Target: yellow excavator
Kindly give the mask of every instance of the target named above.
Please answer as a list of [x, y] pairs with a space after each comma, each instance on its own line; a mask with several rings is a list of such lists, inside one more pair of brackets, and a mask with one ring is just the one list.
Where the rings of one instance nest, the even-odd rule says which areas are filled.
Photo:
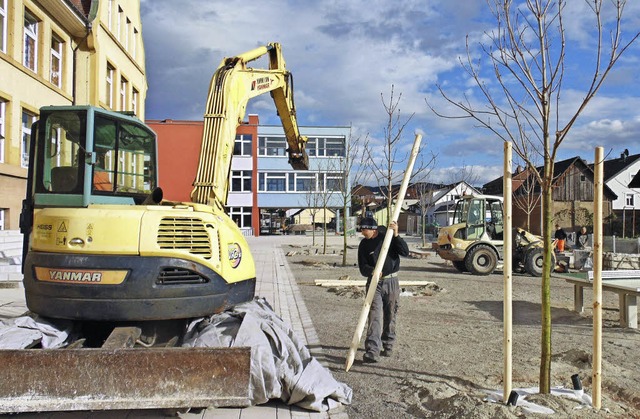
[[[222, 61], [211, 81], [205, 114], [201, 153], [190, 202], [166, 202], [158, 185], [156, 133], [134, 116], [89, 106], [51, 106], [42, 108], [31, 137], [27, 192], [21, 216], [21, 229], [25, 237], [23, 267], [26, 302], [31, 312], [50, 319], [63, 319], [72, 323], [75, 336], [64, 350], [31, 349], [0, 352], [0, 412], [24, 412], [29, 411], [200, 407], [248, 404], [250, 349], [178, 348], [189, 320], [217, 313], [254, 298], [256, 273], [250, 250], [240, 230], [224, 211], [236, 129], [244, 117], [248, 100], [270, 91], [283, 125], [288, 144], [289, 161], [294, 169], [308, 169], [305, 138], [299, 134], [293, 97], [293, 77], [286, 69], [279, 43], [273, 43]], [[269, 59], [268, 69], [252, 69], [247, 64], [265, 55]]]

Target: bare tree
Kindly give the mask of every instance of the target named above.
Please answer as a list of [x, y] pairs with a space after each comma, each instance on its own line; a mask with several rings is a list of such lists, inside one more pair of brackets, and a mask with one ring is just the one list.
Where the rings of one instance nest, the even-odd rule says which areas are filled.
[[[377, 182], [381, 193], [386, 201], [386, 218], [390, 221], [394, 194], [393, 186], [396, 181], [400, 181], [403, 176], [403, 168], [398, 170], [396, 166], [400, 163], [408, 160], [408, 152], [402, 152], [402, 142], [404, 130], [415, 114], [411, 115], [404, 120], [399, 106], [402, 96], [401, 92], [396, 98], [393, 84], [392, 86], [388, 102], [385, 101], [384, 94], [380, 96], [387, 116], [386, 125], [384, 129], [384, 142], [381, 147], [375, 147], [370, 140], [365, 143], [365, 152], [370, 169]], [[417, 177], [424, 168], [424, 162], [421, 156], [419, 163], [415, 165], [412, 177]], [[384, 152], [382, 157], [375, 152], [380, 149]]]
[[480, 178], [478, 174], [474, 171], [473, 167], [470, 167], [463, 163], [461, 167], [457, 168], [459, 169], [449, 174], [449, 184], [455, 184], [464, 182], [472, 186], [476, 187], [478, 182]]
[[[555, 159], [561, 145], [585, 108], [594, 97], [621, 56], [640, 36], [640, 32], [632, 32], [628, 40], [622, 41], [622, 19], [626, 0], [584, 0], [592, 13], [596, 44], [593, 49], [594, 65], [588, 78], [581, 77], [588, 70], [584, 67], [579, 68], [580, 77], [573, 77], [565, 61], [569, 46], [565, 34], [565, 14], [566, 0], [526, 0], [516, 3], [512, 0], [488, 0], [497, 24], [495, 29], [485, 34], [488, 41], [480, 44], [482, 54], [491, 64], [489, 72], [482, 72], [481, 60], [473, 61], [473, 53], [467, 36], [467, 56], [460, 64], [473, 80], [483, 99], [481, 104], [474, 103], [467, 95], [460, 101], [447, 94], [442, 86], [437, 86], [443, 98], [460, 111], [462, 115], [446, 115], [435, 110], [432, 105], [427, 104], [437, 115], [447, 118], [470, 118], [503, 140], [512, 142], [515, 152], [524, 160], [541, 187], [543, 220], [544, 266], [541, 287], [541, 355], [539, 384], [541, 393], [550, 393], [551, 346], [550, 273], [551, 269], [553, 200], [552, 187]], [[565, 80], [589, 80], [583, 88], [581, 101], [575, 105], [566, 100], [562, 94]], [[536, 171], [526, 148], [538, 143], [544, 163], [543, 172]], [[606, 27], [603, 6], [614, 16], [610, 27]], [[495, 88], [485, 80], [493, 77], [497, 83]], [[609, 44], [604, 38], [609, 35]]]
[[338, 189], [338, 180], [342, 175], [340, 171], [340, 164], [338, 160], [334, 158], [330, 159], [327, 159], [320, 163], [317, 192], [320, 204], [324, 215], [323, 232], [323, 254], [326, 254], [327, 250], [327, 214], [330, 209], [330, 204], [334, 202], [334, 197], [341, 193]]
[[531, 228], [531, 215], [534, 210], [539, 204], [541, 199], [541, 195], [538, 191], [537, 185], [539, 185], [536, 176], [529, 171], [532, 169], [525, 169], [519, 173], [514, 174], [512, 178], [514, 182], [518, 181], [519, 185], [517, 189], [514, 186], [512, 203], [526, 215], [526, 222], [525, 229], [530, 232]]
[[353, 136], [353, 132], [350, 127], [349, 136], [345, 140], [344, 156], [339, 161], [339, 168], [340, 176], [333, 185], [339, 192], [341, 196], [342, 210], [343, 215], [341, 219], [343, 239], [343, 249], [342, 266], [347, 266], [347, 255], [348, 247], [347, 243], [348, 225], [348, 209], [351, 205], [351, 195], [352, 185], [359, 184], [363, 176], [366, 166], [361, 164], [354, 164], [354, 163], [363, 161], [362, 155], [363, 151], [362, 146], [364, 141], [366, 142], [368, 135], [363, 138], [359, 136]]
[[321, 200], [320, 196], [317, 192], [315, 186], [314, 188], [310, 181], [309, 184], [305, 186], [304, 200], [305, 208], [308, 210], [311, 217], [312, 239], [312, 246], [316, 246], [315, 229], [315, 223], [316, 217], [320, 210], [321, 204]]

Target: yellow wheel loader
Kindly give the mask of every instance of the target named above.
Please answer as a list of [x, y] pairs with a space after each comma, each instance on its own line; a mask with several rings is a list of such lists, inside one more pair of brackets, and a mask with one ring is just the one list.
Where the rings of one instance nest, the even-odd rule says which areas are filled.
[[[438, 233], [437, 252], [440, 257], [451, 262], [456, 269], [461, 272], [469, 272], [474, 275], [488, 275], [502, 268], [504, 243], [503, 236], [504, 229], [502, 197], [486, 195], [465, 195], [456, 201], [452, 225], [441, 227]], [[527, 273], [538, 277], [542, 275], [543, 249], [542, 238], [534, 235], [520, 228], [515, 228], [513, 236], [512, 250], [514, 271]], [[555, 254], [553, 260], [551, 266], [555, 266]]]
[[[286, 70], [279, 43], [274, 43], [222, 61], [212, 79], [206, 107], [201, 151], [191, 202], [164, 202], [159, 184], [156, 134], [134, 116], [89, 106], [51, 106], [42, 108], [31, 138], [27, 193], [21, 216], [21, 229], [24, 235], [23, 274], [28, 310], [46, 318], [71, 320], [77, 335], [67, 344], [73, 349], [0, 351], [0, 412], [63, 410], [202, 407], [217, 405], [248, 405], [250, 349], [179, 349], [188, 320], [220, 312], [254, 297], [256, 273], [252, 255], [238, 227], [225, 212], [230, 169], [237, 126], [242, 122], [249, 98], [270, 92], [286, 132], [290, 164], [297, 169], [308, 169], [304, 137], [299, 134], [294, 105], [291, 74]], [[268, 69], [252, 69], [246, 64], [268, 54]]]

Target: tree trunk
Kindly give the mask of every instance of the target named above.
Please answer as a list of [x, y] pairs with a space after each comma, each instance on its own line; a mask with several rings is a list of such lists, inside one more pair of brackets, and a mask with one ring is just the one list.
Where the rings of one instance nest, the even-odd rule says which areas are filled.
[[550, 278], [553, 247], [552, 242], [552, 211], [553, 207], [552, 194], [553, 168], [553, 162], [545, 155], [543, 190], [542, 204], [543, 222], [544, 260], [541, 287], [541, 352], [540, 367], [539, 386], [541, 394], [550, 394], [551, 357], [551, 316], [550, 293]]
[[343, 229], [342, 227], [343, 239], [343, 251], [342, 266], [346, 266], [347, 264], [347, 248], [348, 250], [347, 243], [347, 205], [346, 201], [344, 202], [343, 203], [343, 214], [342, 221]]

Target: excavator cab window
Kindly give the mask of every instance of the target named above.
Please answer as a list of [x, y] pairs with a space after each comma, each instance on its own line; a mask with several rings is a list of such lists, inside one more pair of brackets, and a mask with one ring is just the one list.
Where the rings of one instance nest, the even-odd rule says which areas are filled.
[[[64, 195], [68, 194], [83, 195], [86, 187], [91, 201], [93, 196], [121, 196], [131, 198], [136, 202], [143, 202], [156, 187], [156, 138], [154, 133], [141, 122], [127, 116], [111, 113], [104, 115], [96, 110], [90, 112], [90, 108], [83, 107], [74, 109], [61, 109], [45, 110], [41, 113], [40, 128], [35, 145], [36, 155], [36, 169], [34, 173], [34, 187], [36, 193]], [[89, 186], [85, 185], [85, 179], [91, 179]]]
[[86, 119], [78, 112], [59, 112], [48, 116], [43, 122], [44, 138], [38, 145], [36, 149], [42, 151], [37, 153], [38, 161], [40, 182], [35, 183], [37, 192], [66, 193], [82, 193], [83, 174], [80, 169], [84, 164], [84, 153], [80, 152], [84, 149], [86, 125]]

